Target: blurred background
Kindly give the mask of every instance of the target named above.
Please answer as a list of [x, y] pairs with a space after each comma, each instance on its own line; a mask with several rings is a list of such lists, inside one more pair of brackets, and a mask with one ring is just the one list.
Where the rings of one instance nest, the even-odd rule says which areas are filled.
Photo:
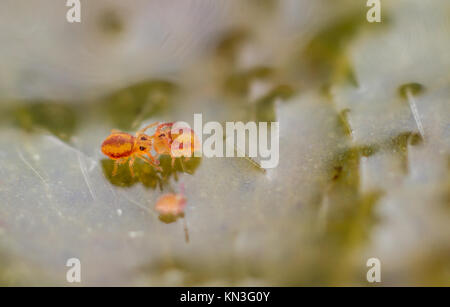
[[[1, 0], [0, 13], [0, 285], [66, 285], [67, 258], [80, 258], [82, 285], [205, 286], [368, 285], [366, 260], [375, 256], [381, 263], [381, 285], [450, 285], [450, 2], [446, 0], [421, 1], [417, 0], [381, 1], [381, 23], [368, 23], [366, 0], [193, 0], [177, 1], [149, 0], [81, 0], [81, 23], [67, 23], [65, 1]], [[203, 113], [203, 121], [278, 121], [280, 125], [280, 166], [265, 172], [245, 158], [197, 158], [172, 170], [167, 156], [161, 159], [164, 170], [160, 175], [144, 163], [136, 163], [136, 177], [130, 177], [127, 167], [120, 168], [117, 177], [111, 177], [112, 162], [100, 153], [100, 144], [113, 128], [133, 133], [146, 123], [184, 120], [192, 124], [194, 113]], [[187, 202], [184, 218], [163, 220], [154, 209], [157, 198], [166, 193], [180, 191], [184, 185]]]

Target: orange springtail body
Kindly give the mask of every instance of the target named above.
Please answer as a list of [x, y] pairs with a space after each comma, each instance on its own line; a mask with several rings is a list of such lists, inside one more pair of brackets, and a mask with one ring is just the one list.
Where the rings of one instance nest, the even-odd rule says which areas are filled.
[[162, 215], [169, 215], [178, 216], [184, 213], [184, 209], [186, 205], [186, 199], [183, 194], [176, 194], [170, 193], [168, 194], [162, 195], [158, 200], [155, 206], [155, 210], [159, 212]]
[[135, 136], [127, 133], [116, 130], [112, 130], [110, 135], [102, 142], [101, 149], [102, 153], [115, 161], [114, 167], [112, 175], [115, 176], [117, 172], [118, 165], [128, 162], [131, 175], [134, 177], [133, 165], [135, 158], [139, 158], [153, 166], [157, 170], [161, 171], [161, 167], [157, 166], [160, 163], [151, 155], [152, 145], [152, 137], [145, 134], [145, 130], [146, 130], [158, 124], [156, 123], [144, 127], [138, 131]]
[[189, 234], [187, 225], [186, 220], [184, 216], [184, 209], [186, 205], [187, 201], [186, 197], [184, 195], [184, 184], [181, 184], [181, 193], [177, 194], [171, 193], [163, 195], [159, 198], [155, 206], [155, 210], [160, 213], [160, 219], [163, 217], [173, 219], [169, 222], [175, 221], [178, 217], [183, 217], [183, 226], [185, 234], [185, 238], [186, 242], [189, 242]]
[[[194, 130], [187, 128], [183, 128], [184, 131], [177, 131], [177, 133], [172, 132], [174, 123], [164, 123], [159, 125], [158, 125], [156, 130], [153, 136], [153, 146], [155, 150], [158, 155], [166, 154], [172, 156], [172, 168], [174, 165], [175, 159], [177, 154], [184, 156], [187, 162], [194, 153], [200, 146], [198, 139], [195, 134]], [[189, 152], [190, 156], [183, 155], [184, 149], [183, 147], [185, 143], [190, 143], [190, 148]]]

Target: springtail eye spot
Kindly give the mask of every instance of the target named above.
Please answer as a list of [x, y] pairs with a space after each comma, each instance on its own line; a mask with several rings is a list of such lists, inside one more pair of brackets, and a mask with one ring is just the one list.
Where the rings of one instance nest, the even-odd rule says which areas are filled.
[[145, 151], [146, 149], [144, 146], [140, 146], [139, 148], [141, 151]]

